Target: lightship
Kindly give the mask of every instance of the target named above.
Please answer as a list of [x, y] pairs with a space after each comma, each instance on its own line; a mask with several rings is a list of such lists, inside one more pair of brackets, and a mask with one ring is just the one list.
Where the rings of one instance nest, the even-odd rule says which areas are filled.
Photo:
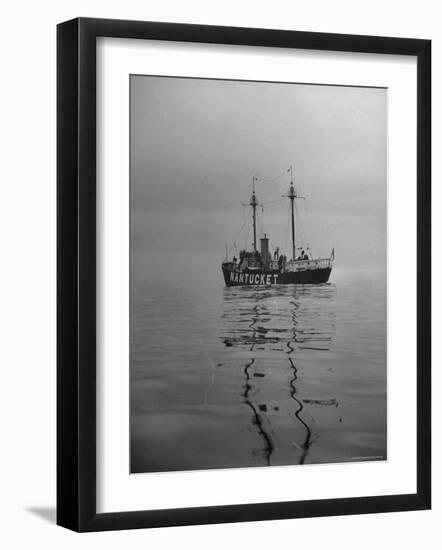
[[269, 245], [269, 238], [266, 233], [260, 240], [260, 251], [257, 247], [257, 215], [256, 210], [260, 206], [256, 193], [255, 187], [256, 177], [252, 177], [252, 194], [248, 204], [251, 208], [252, 214], [253, 243], [252, 250], [241, 250], [237, 259], [234, 255], [229, 261], [227, 250], [225, 259], [222, 263], [222, 270], [226, 286], [266, 286], [284, 284], [315, 284], [326, 283], [329, 279], [332, 270], [334, 258], [334, 248], [329, 257], [313, 258], [309, 252], [299, 248], [297, 253], [296, 241], [295, 200], [300, 199], [305, 199], [297, 194], [293, 181], [293, 171], [291, 167], [286, 171], [290, 173], [290, 187], [285, 197], [290, 200], [291, 226], [291, 258], [281, 254], [277, 246], [272, 254]]

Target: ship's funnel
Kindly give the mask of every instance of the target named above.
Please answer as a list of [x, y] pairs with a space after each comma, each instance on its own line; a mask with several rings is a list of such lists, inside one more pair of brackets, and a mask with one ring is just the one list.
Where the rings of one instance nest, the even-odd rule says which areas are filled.
[[264, 237], [260, 239], [261, 247], [261, 260], [265, 266], [267, 266], [271, 258], [270, 259], [269, 246], [269, 240], [265, 234]]

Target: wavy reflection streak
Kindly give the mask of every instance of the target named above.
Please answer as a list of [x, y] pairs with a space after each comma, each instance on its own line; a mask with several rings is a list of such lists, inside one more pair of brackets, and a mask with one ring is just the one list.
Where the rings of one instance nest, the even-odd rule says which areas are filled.
[[[297, 363], [302, 363], [306, 354], [329, 352], [334, 331], [334, 313], [331, 300], [335, 293], [334, 285], [291, 287], [287, 286], [261, 289], [233, 287], [224, 290], [223, 333], [221, 338], [226, 347], [238, 348], [240, 355], [233, 355], [232, 364], [241, 364], [245, 379], [241, 394], [243, 401], [252, 412], [252, 421], [263, 441], [262, 452], [266, 465], [270, 465], [274, 455], [276, 460], [278, 451], [287, 453], [287, 448], [291, 444], [294, 462], [304, 464], [308, 457], [313, 441], [311, 428], [305, 414], [303, 400], [298, 395], [302, 384]], [[291, 435], [281, 441], [281, 429], [287, 434], [289, 418], [294, 422]], [[252, 375], [257, 378], [257, 385], [252, 384], [251, 368], [255, 369], [258, 365], [258, 372]], [[253, 357], [240, 360], [241, 353], [254, 352]], [[310, 396], [304, 390], [300, 392], [308, 404]], [[284, 372], [291, 372], [284, 385]], [[258, 404], [254, 398], [258, 393], [262, 397]], [[298, 444], [295, 439], [303, 441]]]

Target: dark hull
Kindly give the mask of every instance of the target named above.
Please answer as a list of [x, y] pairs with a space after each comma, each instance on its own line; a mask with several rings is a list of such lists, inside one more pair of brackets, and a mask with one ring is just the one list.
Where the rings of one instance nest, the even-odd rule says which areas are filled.
[[330, 276], [331, 271], [331, 267], [313, 269], [301, 271], [280, 273], [276, 271], [256, 271], [248, 270], [241, 272], [222, 266], [223, 274], [226, 286], [266, 286], [286, 284], [318, 284], [327, 282]]

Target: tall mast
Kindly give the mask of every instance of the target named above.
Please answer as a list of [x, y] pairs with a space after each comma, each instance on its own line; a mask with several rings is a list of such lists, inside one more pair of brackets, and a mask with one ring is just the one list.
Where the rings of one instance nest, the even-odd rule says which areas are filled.
[[290, 166], [290, 170], [291, 180], [290, 187], [287, 195], [290, 200], [291, 204], [291, 222], [292, 244], [292, 259], [295, 260], [296, 258], [296, 253], [295, 232], [295, 228], [294, 205], [294, 199], [296, 198], [296, 194], [294, 188], [293, 179], [293, 175], [292, 166]]
[[292, 244], [292, 257], [294, 261], [296, 258], [296, 252], [295, 229], [295, 216], [294, 199], [304, 199], [304, 197], [300, 197], [296, 192], [294, 187], [293, 178], [293, 170], [291, 165], [289, 170], [291, 177], [290, 187], [286, 196], [285, 194], [284, 196], [289, 198], [291, 203], [291, 222]]
[[257, 249], [256, 244], [256, 208], [258, 204], [255, 192], [255, 180], [257, 180], [258, 179], [254, 176], [253, 175], [252, 182], [252, 195], [249, 203], [252, 208], [253, 231], [253, 249], [255, 253]]

